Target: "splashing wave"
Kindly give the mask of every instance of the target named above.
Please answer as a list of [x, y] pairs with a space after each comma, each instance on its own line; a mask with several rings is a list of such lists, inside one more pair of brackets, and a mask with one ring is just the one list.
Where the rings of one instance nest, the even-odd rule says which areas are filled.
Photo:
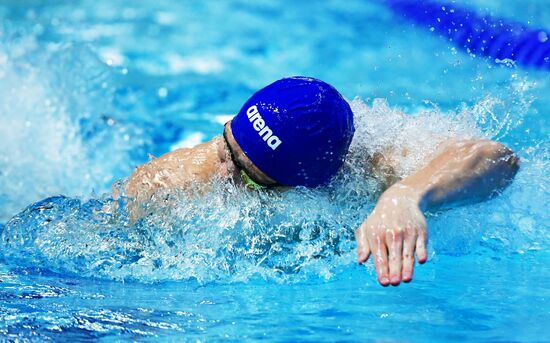
[[[282, 281], [296, 281], [310, 274], [330, 278], [336, 269], [354, 262], [354, 230], [372, 209], [379, 186], [375, 180], [365, 176], [365, 156], [390, 146], [409, 147], [409, 153], [404, 157], [402, 175], [410, 174], [434, 153], [434, 147], [445, 140], [460, 137], [489, 136], [513, 129], [513, 125], [503, 125], [496, 132], [492, 121], [480, 126], [480, 111], [475, 109], [443, 114], [436, 110], [420, 111], [411, 117], [389, 107], [385, 101], [376, 100], [371, 108], [358, 98], [352, 102], [358, 126], [346, 168], [328, 188], [322, 190], [298, 188], [282, 193], [256, 193], [241, 189], [228, 182], [217, 182], [210, 193], [203, 196], [180, 195], [170, 204], [134, 225], [129, 223], [123, 206], [112, 215], [108, 209], [111, 200], [108, 196], [87, 201], [63, 196], [51, 197], [30, 206], [6, 224], [0, 242], [5, 259], [15, 266], [42, 266], [50, 270], [111, 279], [145, 281], [195, 279], [202, 283], [211, 281], [234, 282], [260, 277]], [[438, 254], [461, 255], [484, 249], [495, 255], [519, 252], [540, 247], [546, 238], [534, 224], [544, 217], [544, 205], [536, 209], [518, 199], [526, 198], [536, 185], [529, 182], [533, 178], [547, 181], [548, 147], [540, 147], [523, 153], [525, 162], [516, 182], [500, 197], [491, 201], [429, 216], [432, 249]]]

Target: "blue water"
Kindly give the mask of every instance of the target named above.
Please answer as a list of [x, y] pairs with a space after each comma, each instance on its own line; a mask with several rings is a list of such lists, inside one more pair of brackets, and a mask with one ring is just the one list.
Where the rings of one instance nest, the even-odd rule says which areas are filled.
[[[550, 323], [549, 255], [549, 73], [500, 64], [466, 54], [427, 29], [403, 22], [377, 1], [246, 2], [136, 1], [131, 3], [86, 1], [10, 1], [0, 4], [0, 243], [0, 334], [7, 340], [161, 339], [199, 341], [268, 339], [278, 341], [550, 341], [546, 326]], [[299, 74], [314, 76], [333, 84], [350, 100], [359, 125], [348, 167], [327, 190], [296, 189], [281, 195], [258, 195], [221, 183], [203, 197], [177, 197], [173, 206], [131, 226], [122, 207], [112, 216], [104, 213], [112, 183], [127, 176], [137, 165], [174, 148], [193, 145], [220, 134], [223, 123], [254, 90], [280, 77]], [[373, 208], [377, 184], [359, 172], [361, 157], [392, 144], [409, 147], [412, 155], [403, 161], [403, 176], [413, 171], [430, 155], [436, 143], [457, 136], [494, 138], [515, 149], [523, 162], [515, 181], [501, 196], [483, 203], [427, 215], [430, 234], [430, 262], [416, 268], [413, 283], [387, 288], [378, 286], [372, 264], [355, 265], [353, 231]], [[466, 1], [468, 8], [543, 28], [550, 20], [550, 5], [545, 1], [478, 1]]]

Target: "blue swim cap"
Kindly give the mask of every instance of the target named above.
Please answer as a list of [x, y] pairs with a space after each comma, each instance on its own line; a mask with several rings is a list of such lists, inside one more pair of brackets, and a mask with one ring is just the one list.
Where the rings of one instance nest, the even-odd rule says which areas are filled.
[[354, 133], [353, 114], [349, 105], [334, 87], [320, 80], [304, 77], [291, 77], [279, 80], [256, 92], [244, 105], [240, 111], [232, 120], [231, 127], [234, 138], [248, 158], [264, 173], [282, 185], [291, 186], [304, 186], [313, 187], [328, 183], [342, 165]]

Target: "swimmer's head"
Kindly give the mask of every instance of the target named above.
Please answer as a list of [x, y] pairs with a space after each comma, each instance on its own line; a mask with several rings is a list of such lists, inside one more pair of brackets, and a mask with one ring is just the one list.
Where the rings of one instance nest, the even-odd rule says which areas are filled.
[[342, 165], [354, 133], [353, 114], [349, 105], [334, 87], [320, 80], [304, 77], [290, 77], [275, 82], [256, 92], [244, 105], [240, 111], [228, 125], [231, 132], [231, 137], [238, 145], [239, 150], [266, 176], [280, 185], [289, 186], [303, 186], [314, 187], [328, 183]]

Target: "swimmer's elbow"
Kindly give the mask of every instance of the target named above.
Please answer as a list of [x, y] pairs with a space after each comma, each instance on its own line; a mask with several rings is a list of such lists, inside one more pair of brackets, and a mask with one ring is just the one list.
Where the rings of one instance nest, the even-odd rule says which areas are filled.
[[493, 141], [486, 141], [483, 147], [483, 151], [484, 157], [493, 163], [496, 167], [496, 168], [500, 169], [507, 174], [512, 178], [513, 178], [519, 169], [520, 160], [516, 153], [511, 149], [501, 143]]
[[520, 160], [515, 152], [501, 143], [487, 140], [488, 141], [480, 141], [475, 144], [479, 160], [486, 161], [486, 172], [489, 176], [486, 182], [493, 183], [493, 189], [497, 191], [506, 188], [512, 181], [519, 170]]

